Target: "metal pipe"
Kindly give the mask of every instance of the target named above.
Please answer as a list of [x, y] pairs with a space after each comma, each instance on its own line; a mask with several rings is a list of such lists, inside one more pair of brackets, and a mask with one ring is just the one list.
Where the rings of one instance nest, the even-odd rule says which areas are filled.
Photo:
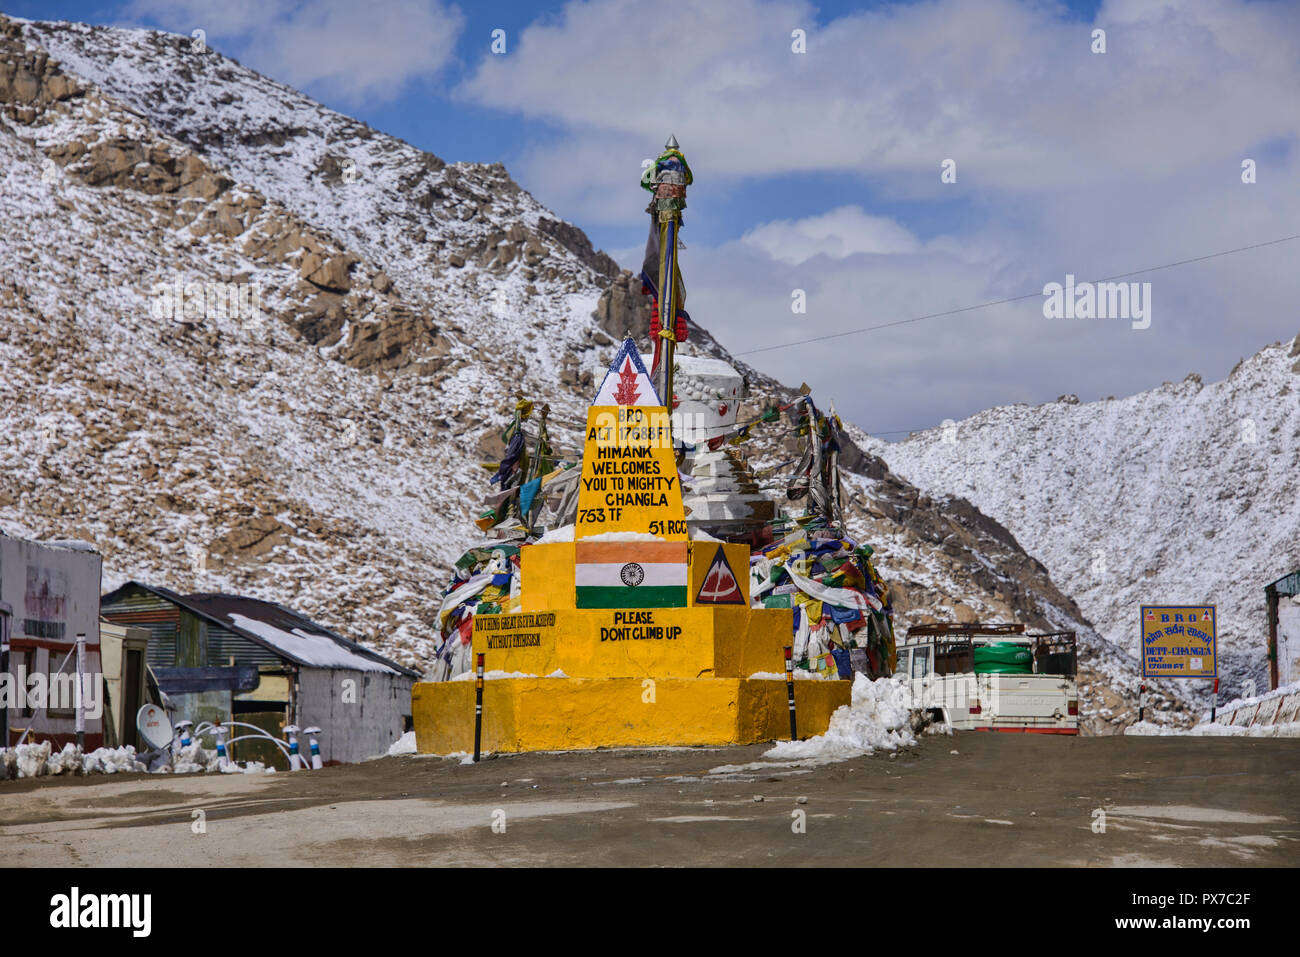
[[226, 742], [227, 745], [232, 745], [238, 741], [243, 740], [263, 739], [268, 740], [277, 745], [286, 756], [292, 759], [289, 748], [282, 740], [270, 735], [264, 734], [253, 734], [243, 735], [233, 738]]
[[[259, 726], [249, 723], [232, 720], [224, 723], [226, 727], [237, 727], [248, 728], [258, 733], [254, 735], [248, 735], [228, 741], [226, 745], [231, 745], [237, 740], [245, 740], [254, 737], [262, 737], [277, 743], [282, 746], [283, 742]], [[237, 764], [233, 751], [228, 751], [228, 759]], [[209, 726], [212, 727], [221, 727], [221, 725]]]

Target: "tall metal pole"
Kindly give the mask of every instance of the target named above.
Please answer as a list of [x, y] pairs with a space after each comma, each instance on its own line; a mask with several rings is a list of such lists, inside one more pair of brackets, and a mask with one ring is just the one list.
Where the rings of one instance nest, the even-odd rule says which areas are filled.
[[650, 209], [654, 217], [652, 228], [658, 228], [658, 268], [656, 277], [659, 317], [658, 341], [653, 343], [657, 365], [655, 371], [656, 386], [662, 389], [661, 399], [671, 414], [673, 403], [673, 365], [677, 333], [677, 314], [682, 304], [678, 281], [679, 273], [677, 260], [678, 234], [682, 226], [682, 211], [685, 207], [686, 187], [692, 183], [693, 178], [675, 137], [670, 136], [659, 158], [643, 180], [643, 187], [652, 190], [654, 196]]
[[677, 223], [671, 219], [663, 221], [664, 212], [661, 210], [661, 249], [660, 288], [661, 292], [660, 309], [661, 335], [663, 339], [662, 360], [663, 401], [671, 414], [673, 408], [673, 368], [675, 351], [676, 299], [676, 273]]
[[[9, 678], [10, 640], [10, 625], [12, 614], [12, 608], [8, 603], [0, 602], [0, 680], [9, 681], [10, 687], [16, 688], [18, 684]], [[7, 701], [0, 701], [0, 748], [7, 748], [9, 743], [9, 728], [8, 705]]]
[[86, 634], [78, 633], [75, 638], [76, 646], [76, 664], [75, 725], [77, 744], [78, 749], [84, 752], [85, 746], [85, 705], [84, 701], [86, 670]]

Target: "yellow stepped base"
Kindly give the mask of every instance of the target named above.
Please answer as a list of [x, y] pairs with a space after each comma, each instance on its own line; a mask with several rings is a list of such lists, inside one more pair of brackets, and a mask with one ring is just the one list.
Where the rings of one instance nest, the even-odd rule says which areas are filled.
[[[481, 749], [496, 752], [586, 749], [606, 747], [735, 745], [789, 738], [789, 724], [786, 683], [782, 680], [719, 678], [650, 678], [517, 678], [485, 681]], [[413, 688], [413, 715], [418, 751], [439, 754], [473, 750], [475, 681], [419, 682]], [[834, 709], [850, 703], [851, 681], [795, 681], [798, 732], [802, 738], [825, 732]]]
[[741, 678], [759, 672], [778, 672], [784, 669], [783, 648], [791, 643], [792, 619], [789, 609], [753, 609], [746, 607], [700, 606], [681, 608], [585, 610], [563, 609], [512, 614], [482, 614], [474, 617], [473, 652], [485, 654], [485, 669], [547, 676], [558, 669], [570, 677], [688, 678], [707, 677]]

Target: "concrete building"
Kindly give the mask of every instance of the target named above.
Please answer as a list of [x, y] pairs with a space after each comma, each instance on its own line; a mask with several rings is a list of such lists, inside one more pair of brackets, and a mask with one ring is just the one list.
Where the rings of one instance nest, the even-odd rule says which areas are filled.
[[[325, 763], [353, 763], [382, 753], [411, 726], [411, 687], [419, 675], [281, 605], [252, 598], [210, 593], [182, 594], [132, 581], [102, 597], [102, 614], [107, 621], [149, 629], [148, 663], [174, 710], [174, 719], [240, 721], [255, 725], [281, 738], [286, 725], [319, 726], [321, 754]], [[240, 741], [234, 748], [234, 757], [284, 767], [283, 757], [273, 745]]]
[[3, 710], [4, 745], [15, 744], [27, 731], [25, 743], [51, 742], [55, 749], [76, 741], [76, 713], [71, 701], [77, 673], [76, 635], [86, 636], [84, 671], [89, 676], [83, 700], [88, 709], [84, 729], [87, 750], [103, 745], [102, 698], [100, 681], [99, 600], [102, 560], [91, 544], [79, 542], [32, 542], [0, 533], [0, 602], [8, 606], [9, 655], [0, 678], [0, 706]]

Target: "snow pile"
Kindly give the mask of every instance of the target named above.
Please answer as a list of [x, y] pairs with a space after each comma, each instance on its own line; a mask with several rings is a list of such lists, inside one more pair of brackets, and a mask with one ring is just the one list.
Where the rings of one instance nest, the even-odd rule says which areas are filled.
[[1194, 736], [1217, 737], [1300, 737], [1300, 722], [1292, 722], [1276, 725], [1238, 726], [1206, 722], [1201, 723], [1191, 728], [1173, 728], [1144, 721], [1130, 726], [1124, 730], [1125, 735], [1144, 736]]
[[74, 744], [68, 742], [59, 752], [54, 752], [51, 743], [47, 741], [36, 744], [26, 744], [7, 749], [0, 749], [0, 779], [89, 774], [110, 774], [120, 772], [142, 772], [147, 769], [136, 757], [135, 749], [129, 746], [120, 748], [100, 748], [86, 754]]
[[[521, 678], [535, 678], [539, 676], [534, 674], [517, 671], [513, 672], [509, 672], [501, 670], [489, 670], [484, 672], [484, 680], [491, 680]], [[457, 675], [449, 679], [451, 681], [465, 681], [474, 680], [476, 676], [475, 671], [467, 671]]]
[[802, 741], [780, 742], [765, 753], [764, 758], [776, 760], [793, 760], [826, 763], [873, 753], [876, 749], [892, 750], [917, 743], [910, 727], [913, 713], [911, 692], [907, 682], [899, 676], [872, 681], [859, 672], [853, 679], [851, 705], [835, 710], [825, 734]]
[[50, 755], [46, 763], [46, 774], [53, 776], [68, 774], [78, 774], [82, 772], [82, 752], [74, 743], [65, 744], [62, 751]]
[[242, 765], [232, 762], [223, 767], [215, 768], [222, 773], [231, 774], [271, 774], [276, 773], [275, 767], [268, 767], [261, 762], [255, 761], [250, 761]]
[[415, 731], [408, 731], [402, 735], [399, 739], [390, 746], [386, 753], [389, 756], [394, 756], [412, 754], [417, 753]]
[[[1241, 708], [1259, 704], [1265, 701], [1300, 693], [1300, 680], [1289, 684], [1280, 686], [1274, 690], [1258, 695], [1235, 699], [1226, 704], [1221, 706], [1218, 710], [1220, 714], [1231, 712]], [[1208, 720], [1208, 714], [1203, 716], [1203, 720]]]
[[47, 763], [51, 753], [51, 746], [48, 741], [37, 744], [18, 745], [7, 749], [0, 749], [0, 779], [20, 778], [42, 776], [47, 773]]
[[[813, 672], [801, 668], [793, 669], [794, 680], [834, 680], [819, 672]], [[785, 680], [785, 673], [769, 672], [757, 672], [747, 676], [751, 680]]]
[[117, 748], [100, 748], [83, 756], [83, 774], [111, 774], [121, 772], [143, 772], [148, 769], [137, 757], [134, 747], [126, 746]]
[[1209, 713], [1203, 714], [1198, 724], [1190, 728], [1170, 728], [1143, 721], [1131, 726], [1124, 733], [1137, 736], [1210, 736], [1227, 737], [1300, 737], [1300, 716], [1297, 712], [1294, 695], [1300, 694], [1300, 682], [1294, 682], [1261, 695], [1235, 699], [1217, 710], [1217, 721], [1211, 723]]
[[204, 749], [198, 740], [194, 740], [189, 746], [180, 747], [173, 752], [170, 767], [165, 766], [159, 770], [163, 773], [193, 773], [219, 769], [219, 763], [216, 751]]

